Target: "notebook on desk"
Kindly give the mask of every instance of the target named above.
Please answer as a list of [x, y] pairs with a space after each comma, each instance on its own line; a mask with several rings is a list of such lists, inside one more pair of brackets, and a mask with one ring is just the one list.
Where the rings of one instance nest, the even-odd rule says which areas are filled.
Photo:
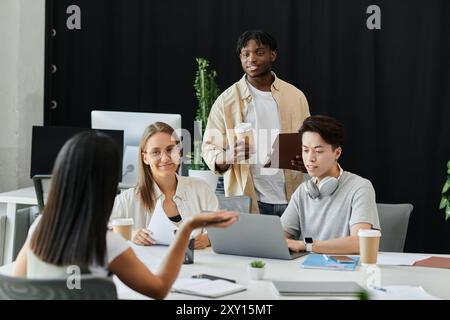
[[365, 290], [355, 282], [351, 282], [329, 281], [325, 282], [313, 281], [299, 281], [295, 282], [291, 281], [273, 281], [272, 284], [279, 295], [284, 296], [356, 296]]
[[212, 280], [204, 278], [199, 279], [197, 278], [181, 278], [176, 281], [172, 287], [172, 291], [175, 292], [186, 294], [199, 296], [211, 298], [216, 298], [246, 290], [246, 288], [242, 285], [221, 279], [216, 280]]
[[435, 268], [439, 268], [450, 269], [450, 258], [445, 257], [441, 257], [433, 256], [426, 259], [416, 261], [413, 265], [416, 266], [426, 267]]
[[353, 256], [349, 257], [354, 261], [352, 262], [340, 263], [328, 256], [322, 254], [318, 254], [312, 253], [305, 259], [301, 265], [302, 268], [321, 269], [331, 270], [354, 271], [359, 261], [359, 256]]

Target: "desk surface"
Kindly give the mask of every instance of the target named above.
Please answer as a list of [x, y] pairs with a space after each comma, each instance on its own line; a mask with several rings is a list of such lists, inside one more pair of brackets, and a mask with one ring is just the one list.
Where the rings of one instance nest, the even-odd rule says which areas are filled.
[[[247, 273], [247, 264], [255, 258], [247, 257], [217, 254], [209, 248], [204, 250], [195, 250], [194, 257], [194, 264], [182, 266], [179, 277], [189, 277], [195, 274], [206, 273], [233, 279], [247, 287], [246, 291], [223, 297], [221, 299], [253, 300], [304, 299], [309, 299], [313, 297], [280, 297], [273, 288], [271, 281], [275, 280], [286, 281], [354, 281], [365, 287], [367, 277], [366, 273], [359, 265], [355, 271], [340, 271], [304, 269], [300, 267], [301, 262], [307, 257], [303, 257], [290, 261], [271, 259], [263, 259], [266, 263], [266, 272], [263, 280], [249, 280]], [[407, 285], [422, 286], [428, 293], [442, 299], [450, 299], [450, 270], [444, 269], [404, 266], [379, 266], [381, 275], [381, 285]], [[156, 270], [168, 247], [160, 246], [145, 247], [133, 245], [132, 246], [138, 257], [152, 270]], [[146, 299], [148, 298], [132, 290], [123, 284], [118, 278], [114, 277], [119, 297], [123, 299]], [[176, 293], [170, 293], [167, 299], [199, 300], [201, 297]]]
[[[305, 257], [289, 261], [270, 259], [263, 259], [266, 263], [266, 272], [264, 280], [249, 280], [247, 273], [247, 264], [255, 258], [216, 254], [210, 249], [195, 251], [194, 264], [182, 266], [179, 277], [188, 277], [200, 273], [207, 273], [237, 280], [237, 282], [244, 285], [248, 290], [224, 297], [220, 299], [254, 300], [303, 299], [315, 299], [319, 297], [280, 297], [273, 289], [271, 281], [275, 280], [294, 281], [354, 281], [364, 286], [367, 277], [362, 268], [358, 267], [356, 271], [339, 271], [303, 269], [299, 266]], [[400, 266], [379, 266], [381, 273], [381, 285], [408, 285], [421, 286], [429, 293], [441, 299], [450, 299], [450, 270], [446, 269]], [[152, 270], [156, 270], [167, 249], [161, 246], [143, 247], [132, 245], [138, 257]], [[147, 299], [148, 298], [132, 290], [123, 284], [118, 278], [114, 276], [114, 281], [116, 285], [119, 299]], [[192, 300], [207, 299], [201, 297], [176, 293], [170, 293], [166, 299], [183, 300]], [[0, 267], [0, 273], [10, 274], [13, 263]], [[342, 297], [335, 297], [341, 300]]]
[[24, 188], [16, 190], [0, 193], [0, 203], [9, 203], [24, 204], [37, 205], [37, 201], [34, 187], [26, 187], [28, 188]]
[[[34, 187], [28, 187], [19, 189], [6, 192], [0, 193], [0, 203], [7, 203], [24, 204], [37, 205], [37, 201]], [[132, 186], [119, 183], [118, 188], [124, 190], [132, 187]]]

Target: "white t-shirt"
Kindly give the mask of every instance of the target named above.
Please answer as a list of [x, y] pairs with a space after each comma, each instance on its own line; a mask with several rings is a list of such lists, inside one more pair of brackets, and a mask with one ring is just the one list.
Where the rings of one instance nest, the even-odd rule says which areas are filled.
[[[57, 266], [43, 261], [33, 253], [30, 247], [27, 253], [27, 278], [35, 278], [39, 279], [50, 278], [66, 278], [74, 273], [71, 271], [70, 266]], [[107, 265], [104, 266], [92, 265], [88, 268], [92, 275], [102, 277], [108, 277], [108, 267], [111, 262], [129, 248], [127, 241], [121, 236], [111, 231], [107, 231], [106, 238], [106, 260]], [[30, 240], [42, 216], [39, 216], [30, 227], [27, 240]]]
[[271, 93], [258, 90], [247, 81], [248, 86], [252, 97], [252, 103], [250, 103], [247, 110], [246, 121], [252, 124], [252, 128], [254, 129], [255, 147], [256, 154], [252, 156], [250, 160], [252, 164], [250, 167], [254, 183], [257, 198], [260, 202], [275, 204], [287, 204], [285, 188], [285, 180], [283, 170], [271, 168], [263, 168], [268, 156], [271, 152], [272, 145], [280, 131], [280, 122], [278, 112], [278, 107]]

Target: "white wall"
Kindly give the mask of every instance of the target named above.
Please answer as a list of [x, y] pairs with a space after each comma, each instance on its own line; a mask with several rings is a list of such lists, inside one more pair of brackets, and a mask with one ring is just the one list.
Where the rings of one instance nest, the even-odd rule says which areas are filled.
[[0, 192], [11, 190], [31, 185], [32, 183], [29, 178], [30, 166], [31, 134], [32, 125], [43, 125], [44, 58], [45, 0], [0, 0]]

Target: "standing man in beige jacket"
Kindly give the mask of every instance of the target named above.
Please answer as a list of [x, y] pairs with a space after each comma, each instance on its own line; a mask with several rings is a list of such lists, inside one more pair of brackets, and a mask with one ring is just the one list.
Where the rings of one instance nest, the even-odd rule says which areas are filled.
[[[202, 144], [202, 155], [208, 167], [217, 174], [224, 175], [225, 192], [226, 196], [242, 195], [250, 196], [252, 200], [252, 212], [281, 216], [285, 209], [292, 194], [303, 180], [303, 174], [299, 171], [263, 168], [271, 149], [272, 144], [278, 133], [297, 132], [305, 118], [309, 116], [308, 104], [304, 94], [294, 86], [278, 78], [272, 70], [272, 65], [277, 57], [277, 44], [275, 39], [265, 31], [259, 30], [245, 31], [238, 39], [237, 50], [245, 75], [220, 95], [215, 102], [210, 113]], [[237, 141], [233, 129], [242, 122], [251, 123], [255, 144], [254, 148], [244, 141]]]

